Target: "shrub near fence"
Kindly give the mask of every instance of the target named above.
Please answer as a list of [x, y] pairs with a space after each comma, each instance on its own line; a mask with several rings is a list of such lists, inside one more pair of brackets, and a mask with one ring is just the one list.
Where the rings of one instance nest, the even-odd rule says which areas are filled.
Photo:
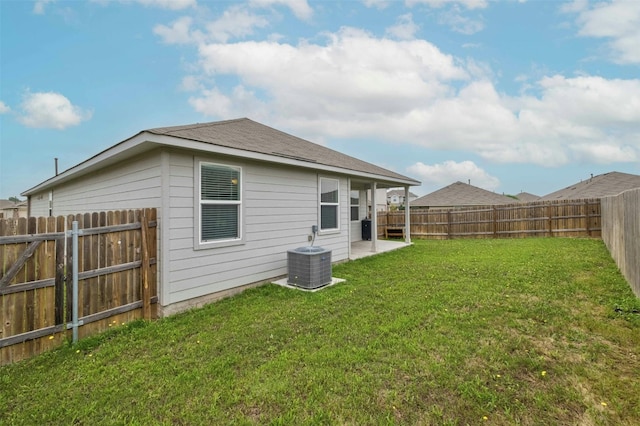
[[77, 221], [81, 234], [78, 239], [78, 313], [81, 325], [78, 329], [79, 338], [105, 330], [113, 325], [139, 318], [151, 318], [155, 315], [152, 305], [157, 299], [155, 258], [156, 254], [156, 209], [132, 211], [108, 212], [61, 217], [18, 219], [5, 219], [0, 222], [0, 365], [24, 359], [60, 345], [70, 336], [68, 329], [72, 316], [72, 257], [70, 229], [73, 221]]
[[[534, 236], [582, 236], [599, 237], [601, 232], [600, 217], [600, 199], [581, 199], [577, 200], [561, 200], [449, 209], [410, 210], [410, 234], [412, 238], [444, 239], [457, 238], [518, 238]], [[384, 236], [386, 228], [400, 228], [405, 226], [405, 213], [401, 212], [378, 212], [378, 236]]]
[[602, 198], [602, 210], [603, 222], [602, 237], [604, 242], [620, 270], [627, 280], [636, 296], [640, 297], [640, 189], [634, 189], [622, 193], [616, 196]]

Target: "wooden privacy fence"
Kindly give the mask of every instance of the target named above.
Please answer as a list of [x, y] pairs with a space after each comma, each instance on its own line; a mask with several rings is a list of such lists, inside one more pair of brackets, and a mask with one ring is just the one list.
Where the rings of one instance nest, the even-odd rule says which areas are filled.
[[620, 270], [627, 280], [636, 296], [640, 297], [640, 188], [623, 192], [616, 196], [602, 198], [602, 207], [603, 223], [602, 238]]
[[134, 319], [155, 317], [155, 306], [157, 302], [156, 269], [156, 209], [93, 213], [56, 217], [0, 220], [0, 365], [21, 360], [61, 345], [68, 336], [74, 309], [72, 287], [72, 222], [78, 222], [77, 271], [77, 306], [78, 318], [76, 333], [84, 337]]
[[[410, 237], [415, 238], [441, 239], [460, 238], [518, 238], [536, 236], [584, 236], [599, 237], [601, 232], [600, 215], [600, 199], [579, 199], [536, 202], [449, 209], [410, 210]], [[405, 212], [378, 212], [378, 235], [382, 237], [387, 234], [386, 229], [396, 229], [405, 227]]]

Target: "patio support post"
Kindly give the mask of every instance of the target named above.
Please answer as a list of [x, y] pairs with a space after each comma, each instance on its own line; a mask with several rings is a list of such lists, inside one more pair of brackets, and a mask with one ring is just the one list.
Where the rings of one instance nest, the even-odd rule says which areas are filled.
[[347, 223], [348, 231], [348, 253], [347, 258], [351, 260], [352, 250], [352, 229], [351, 206], [351, 200], [352, 182], [350, 178], [347, 181], [348, 189], [347, 193], [348, 199], [347, 197], [348, 203], [347, 201], [349, 207], [348, 210], [349, 219]]
[[410, 217], [410, 200], [409, 193], [410, 195], [409, 186], [404, 186], [405, 194], [405, 242], [410, 245], [411, 241], [411, 237], [410, 234], [411, 230]]
[[372, 208], [371, 221], [371, 251], [375, 253], [377, 250], [377, 223], [378, 225], [377, 216], [377, 210], [376, 197], [377, 185], [375, 181], [371, 185], [371, 204]]

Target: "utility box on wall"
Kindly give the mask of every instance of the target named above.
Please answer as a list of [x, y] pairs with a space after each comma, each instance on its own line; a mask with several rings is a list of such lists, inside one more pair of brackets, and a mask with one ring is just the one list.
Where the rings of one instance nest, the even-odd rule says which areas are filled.
[[288, 271], [288, 284], [307, 289], [315, 289], [330, 284], [332, 280], [331, 250], [315, 246], [301, 247], [287, 251]]

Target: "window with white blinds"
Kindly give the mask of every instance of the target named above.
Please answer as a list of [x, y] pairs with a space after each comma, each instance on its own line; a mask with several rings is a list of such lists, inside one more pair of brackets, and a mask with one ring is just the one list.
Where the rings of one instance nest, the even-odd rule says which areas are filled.
[[241, 168], [218, 164], [201, 162], [200, 167], [200, 241], [203, 243], [221, 241], [237, 240], [241, 238], [241, 207], [242, 201], [241, 192]]
[[327, 178], [320, 178], [320, 231], [333, 230], [337, 230], [339, 227], [338, 216], [339, 218], [339, 180]]

